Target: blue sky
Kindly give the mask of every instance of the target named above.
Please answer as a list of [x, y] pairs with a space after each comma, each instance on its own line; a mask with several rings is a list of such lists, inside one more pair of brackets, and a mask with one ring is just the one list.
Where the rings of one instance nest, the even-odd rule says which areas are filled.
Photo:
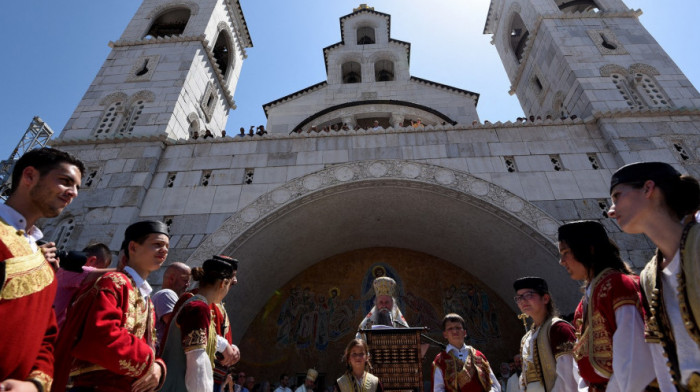
[[[5, 3], [0, 18], [1, 53], [0, 70], [0, 111], [2, 139], [0, 146], [0, 159], [7, 159], [34, 115], [42, 117], [59, 134], [109, 53], [108, 41], [117, 41], [142, 0], [72, 0], [66, 1], [24, 0]], [[367, 3], [378, 11], [392, 15], [391, 26], [393, 38], [411, 43], [411, 75], [479, 93], [481, 97], [477, 109], [482, 120], [507, 121], [522, 115], [517, 99], [508, 95], [509, 83], [494, 46], [489, 43], [491, 36], [482, 34], [489, 1], [485, 0], [378, 0]], [[322, 48], [340, 41], [338, 17], [351, 13], [360, 1], [336, 0], [240, 0], [255, 45], [248, 52], [234, 98], [238, 108], [230, 113], [227, 130], [235, 132], [240, 126], [258, 125], [267, 122], [261, 105], [326, 79]], [[627, 7], [644, 10], [641, 21], [696, 86], [700, 86], [699, 52], [700, 30], [694, 27], [700, 14], [700, 2], [684, 0], [626, 0]]]

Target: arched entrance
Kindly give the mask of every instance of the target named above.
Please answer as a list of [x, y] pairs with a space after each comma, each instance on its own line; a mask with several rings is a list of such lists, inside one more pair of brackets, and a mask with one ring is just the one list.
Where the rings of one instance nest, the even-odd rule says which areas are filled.
[[[512, 281], [521, 276], [538, 275], [547, 279], [561, 309], [571, 312], [581, 293], [557, 263], [555, 240], [556, 228], [560, 223], [527, 201], [493, 184], [466, 173], [434, 165], [396, 160], [355, 162], [328, 167], [318, 172], [297, 178], [262, 196], [230, 218], [204, 241], [187, 262], [194, 266], [212, 254], [223, 253], [239, 259], [239, 283], [227, 297], [227, 308], [231, 316], [234, 339], [239, 340], [279, 291], [308, 269], [335, 256], [359, 250], [389, 248], [421, 253], [448, 263], [472, 276], [493, 294], [515, 318], [516, 307], [512, 300]], [[331, 269], [326, 272], [342, 283], [345, 278], [341, 272]], [[423, 283], [427, 286], [440, 283], [431, 278]], [[278, 314], [270, 314], [271, 322], [277, 323]], [[428, 263], [424, 268], [434, 268], [440, 263]], [[433, 273], [424, 276], [440, 276]]]

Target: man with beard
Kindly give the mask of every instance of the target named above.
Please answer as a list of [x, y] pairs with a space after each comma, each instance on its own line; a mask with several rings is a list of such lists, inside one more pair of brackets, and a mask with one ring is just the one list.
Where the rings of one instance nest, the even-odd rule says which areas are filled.
[[78, 189], [85, 169], [83, 163], [69, 154], [52, 148], [42, 148], [27, 152], [17, 162], [13, 170], [10, 194], [5, 204], [0, 205], [0, 321], [0, 390], [25, 391], [48, 391], [51, 387], [54, 363], [53, 346], [57, 332], [56, 318], [52, 306], [56, 294], [57, 286], [53, 270], [36, 244], [43, 234], [34, 224], [41, 218], [57, 217], [78, 194]]
[[409, 326], [397, 305], [395, 300], [396, 296], [396, 283], [394, 279], [386, 276], [375, 278], [373, 285], [375, 296], [375, 303], [373, 307], [360, 324], [356, 338], [366, 340], [361, 331], [365, 329], [370, 329], [376, 325], [381, 325], [396, 328], [408, 328]]

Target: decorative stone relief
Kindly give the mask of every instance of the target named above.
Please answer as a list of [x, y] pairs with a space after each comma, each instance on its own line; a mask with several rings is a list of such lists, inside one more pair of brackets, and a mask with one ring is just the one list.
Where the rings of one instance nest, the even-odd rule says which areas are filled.
[[587, 30], [587, 33], [600, 52], [605, 55], [610, 55], [629, 54], [618, 40], [613, 32], [608, 29], [601, 29], [599, 30]]
[[308, 203], [334, 194], [365, 186], [369, 183], [376, 187], [387, 186], [425, 189], [475, 206], [513, 225], [549, 251], [554, 252], [552, 245], [556, 240], [556, 231], [560, 223], [532, 204], [502, 188], [466, 173], [434, 165], [396, 160], [376, 160], [355, 162], [330, 167], [302, 177], [296, 178], [260, 197], [225, 221], [219, 229], [206, 238], [189, 258], [188, 263], [203, 259], [212, 254], [230, 254], [244, 241], [269, 224], [293, 210], [301, 203]]
[[153, 55], [151, 56], [143, 56], [138, 58], [135, 62], [130, 71], [129, 76], [126, 81], [129, 82], [134, 82], [149, 81], [153, 75], [159, 61], [160, 55]]

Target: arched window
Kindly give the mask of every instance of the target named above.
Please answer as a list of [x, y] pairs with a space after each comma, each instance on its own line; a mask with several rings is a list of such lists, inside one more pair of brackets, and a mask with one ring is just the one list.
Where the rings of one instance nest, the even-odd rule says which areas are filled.
[[671, 107], [669, 99], [657, 84], [653, 77], [641, 72], [636, 72], [633, 77], [633, 84], [636, 90], [644, 99], [649, 107], [654, 108], [664, 108]]
[[118, 134], [123, 136], [127, 135], [131, 135], [136, 124], [141, 115], [144, 108], [144, 100], [138, 100], [133, 104], [127, 120], [123, 122]]
[[375, 44], [376, 40], [375, 39], [375, 32], [374, 28], [368, 26], [358, 27], [357, 34], [357, 45]]
[[519, 14], [515, 13], [512, 18], [510, 31], [509, 34], [510, 46], [515, 56], [518, 63], [521, 62], [525, 47], [529, 36], [529, 32]]
[[598, 12], [599, 8], [594, 0], [559, 0], [557, 2], [558, 7], [561, 11], [566, 13], [583, 12], [590, 12], [588, 11]]
[[380, 60], [375, 63], [374, 67], [375, 73], [375, 80], [379, 82], [390, 81], [394, 81], [394, 63], [388, 60]]
[[344, 84], [351, 83], [359, 83], [362, 81], [361, 76], [361, 67], [359, 63], [355, 62], [347, 62], [342, 65], [342, 80]]
[[122, 101], [117, 101], [110, 104], [110, 105], [104, 112], [95, 131], [95, 136], [106, 136], [112, 134], [115, 129], [119, 126], [123, 119], [124, 105]]
[[152, 24], [144, 38], [155, 38], [169, 36], [176, 36], [183, 33], [190, 17], [191, 13], [189, 9], [185, 8], [175, 8], [169, 10], [158, 16]]
[[223, 76], [226, 77], [229, 67], [231, 63], [232, 49], [231, 41], [227, 33], [223, 30], [220, 32], [214, 45], [213, 52], [217, 65]]
[[619, 73], [613, 73], [609, 76], [627, 104], [631, 108], [641, 109], [645, 107], [644, 106], [637, 94], [633, 89], [631, 89], [625, 76]]

